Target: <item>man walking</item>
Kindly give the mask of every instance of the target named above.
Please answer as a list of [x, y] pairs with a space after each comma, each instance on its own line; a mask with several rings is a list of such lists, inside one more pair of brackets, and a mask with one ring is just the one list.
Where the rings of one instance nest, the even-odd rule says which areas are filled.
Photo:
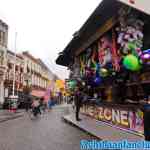
[[82, 92], [82, 88], [78, 87], [76, 87], [75, 94], [75, 99], [76, 113], [76, 121], [81, 121], [81, 119], [79, 117], [80, 108], [82, 104], [82, 99], [83, 97]]

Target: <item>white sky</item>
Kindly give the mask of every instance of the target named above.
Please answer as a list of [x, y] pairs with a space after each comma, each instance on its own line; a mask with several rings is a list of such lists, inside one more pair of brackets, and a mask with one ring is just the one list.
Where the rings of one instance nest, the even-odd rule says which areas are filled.
[[33, 56], [41, 58], [48, 64], [51, 70], [55, 73], [61, 78], [67, 78], [68, 72], [66, 68], [55, 64], [55, 61], [58, 55], [58, 53], [64, 49], [71, 39], [74, 32], [78, 30], [88, 18], [100, 2], [102, 0], [42, 0], [0, 0], [0, 19], [7, 23], [9, 27], [9, 37], [8, 48], [13, 51], [14, 47], [14, 42], [15, 32], [19, 33], [18, 34], [17, 39], [17, 52], [28, 50]]

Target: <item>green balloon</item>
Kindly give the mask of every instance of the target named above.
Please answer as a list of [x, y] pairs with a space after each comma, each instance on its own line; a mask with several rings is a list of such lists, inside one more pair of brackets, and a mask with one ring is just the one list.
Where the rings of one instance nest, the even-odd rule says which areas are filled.
[[137, 71], [141, 68], [138, 58], [135, 56], [130, 54], [126, 56], [123, 61], [123, 65], [128, 69], [132, 71]]
[[76, 84], [76, 82], [75, 81], [71, 81], [70, 84], [71, 86], [75, 86]]

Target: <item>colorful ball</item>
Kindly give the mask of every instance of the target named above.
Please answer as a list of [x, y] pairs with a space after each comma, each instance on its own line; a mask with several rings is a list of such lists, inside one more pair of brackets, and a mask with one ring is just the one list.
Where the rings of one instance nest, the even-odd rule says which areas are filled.
[[127, 68], [126, 69], [133, 71], [138, 71], [140, 68], [141, 67], [139, 61], [137, 57], [131, 54], [130, 54], [126, 56], [123, 61], [123, 65]]
[[142, 63], [147, 64], [149, 65], [150, 63], [150, 49], [148, 50], [143, 51], [140, 55], [140, 60], [141, 58]]
[[69, 88], [75, 88], [76, 84], [76, 82], [77, 81], [73, 80], [69, 82]]
[[94, 84], [97, 86], [99, 86], [100, 85], [102, 81], [101, 77], [97, 76], [94, 80]]
[[105, 77], [108, 76], [108, 70], [104, 68], [101, 68], [100, 71], [100, 75], [101, 77]]

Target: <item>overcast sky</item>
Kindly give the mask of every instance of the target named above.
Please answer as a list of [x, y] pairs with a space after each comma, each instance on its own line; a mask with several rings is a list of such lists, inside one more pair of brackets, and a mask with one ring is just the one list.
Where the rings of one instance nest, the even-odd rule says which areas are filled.
[[[18, 34], [17, 39], [17, 52], [25, 51], [28, 50], [33, 56], [38, 57], [44, 60], [49, 66], [52, 71], [62, 78], [66, 78], [68, 74], [67, 68], [56, 65], [55, 62], [59, 52], [63, 50], [72, 38], [73, 33], [78, 30], [84, 23], [94, 10], [100, 2], [102, 0], [42, 0], [0, 0], [0, 19], [7, 23], [9, 27], [9, 38], [8, 47], [10, 50], [14, 50], [14, 44], [15, 32], [19, 33]], [[99, 21], [101, 20], [96, 20]]]

